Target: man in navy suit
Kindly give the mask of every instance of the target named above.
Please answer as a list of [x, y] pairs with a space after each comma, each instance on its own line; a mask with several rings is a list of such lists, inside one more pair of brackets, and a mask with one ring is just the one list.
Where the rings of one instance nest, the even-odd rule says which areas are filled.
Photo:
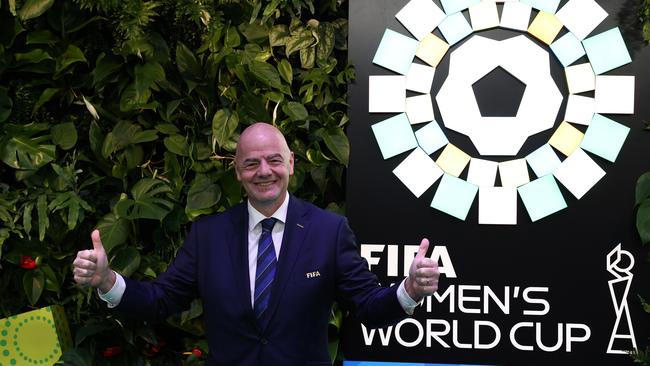
[[244, 130], [238, 142], [235, 163], [237, 177], [247, 193], [248, 200], [222, 213], [202, 218], [193, 224], [184, 245], [169, 268], [153, 282], [141, 282], [122, 277], [108, 267], [106, 254], [97, 229], [92, 233], [93, 249], [79, 252], [72, 266], [76, 282], [97, 287], [101, 298], [110, 306], [142, 320], [160, 321], [172, 314], [187, 309], [193, 298], [200, 297], [203, 302], [207, 338], [210, 348], [207, 365], [265, 365], [274, 366], [331, 365], [327, 349], [327, 329], [332, 303], [337, 300], [368, 327], [380, 327], [393, 324], [410, 314], [423, 297], [433, 294], [437, 289], [439, 273], [436, 262], [425, 256], [429, 244], [427, 239], [423, 239], [405, 280], [391, 287], [381, 287], [358, 252], [354, 237], [345, 218], [298, 199], [287, 192], [289, 178], [293, 173], [294, 157], [280, 131], [270, 124], [256, 123]]

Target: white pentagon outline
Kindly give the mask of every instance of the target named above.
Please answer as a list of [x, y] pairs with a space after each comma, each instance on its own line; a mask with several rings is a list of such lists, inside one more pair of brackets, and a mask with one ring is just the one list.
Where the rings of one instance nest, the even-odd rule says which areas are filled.
[[[498, 156], [512, 156], [517, 154], [528, 137], [553, 127], [554, 123], [563, 100], [562, 95], [550, 74], [550, 56], [548, 52], [537, 45], [524, 35], [520, 35], [505, 40], [499, 41], [479, 36], [474, 36], [451, 53], [449, 73], [436, 97], [444, 125], [450, 129], [468, 136], [481, 155]], [[482, 117], [471, 85], [500, 66], [526, 85], [517, 115], [513, 117]], [[453, 108], [455, 100], [463, 100], [472, 104], [466, 108]], [[527, 49], [528, 52], [512, 52], [514, 49]]]
[[[518, 31], [522, 33], [522, 35], [518, 36], [510, 38], [511, 39], [522, 37], [526, 39], [526, 40], [530, 42], [530, 39], [526, 38], [528, 37], [523, 36], [523, 34], [530, 34], [529, 32], [525, 31], [518, 30], [509, 28], [505, 28], [500, 25], [496, 28], [501, 28], [508, 29], [514, 31]], [[468, 37], [468, 36], [474, 38], [472, 37], [476, 37], [472, 34], [480, 30], [476, 30], [464, 37], [457, 42], [459, 42]], [[452, 65], [451, 60], [450, 63], [450, 68], [447, 78], [443, 84], [447, 82], [447, 79], [449, 79], [449, 75], [451, 75]], [[486, 72], [481, 76], [476, 80], [478, 80], [493, 70], [495, 69], [493, 68]], [[546, 175], [542, 177], [537, 177], [536, 179], [532, 180], [530, 180], [530, 184], [531, 183], [540, 179], [546, 177]], [[555, 116], [553, 119], [552, 124], [554, 124], [555, 120], [555, 119], [557, 116], [557, 112], [555, 112]], [[415, 0], [409, 0], [406, 4], [405, 6], [409, 4]], [[475, 96], [472, 91], [472, 98], [475, 102]], [[553, 80], [553, 85], [557, 90], [557, 86]], [[432, 34], [434, 30], [438, 28], [438, 26], [435, 27], [435, 28], [431, 30], [431, 32]], [[442, 57], [444, 57], [447, 53], [449, 51], [445, 51]], [[445, 18], [450, 16], [454, 14], [446, 14], [446, 16]], [[444, 117], [443, 119], [443, 123], [445, 123], [445, 127], [449, 128], [444, 121]], [[567, 67], [571, 66], [570, 64], [563, 68], [566, 70]], [[553, 215], [551, 214], [558, 212], [556, 211], [554, 212], [549, 214], [546, 216]], [[563, 28], [566, 28], [566, 24], [565, 26], [563, 22], [562, 24]], [[545, 51], [547, 55], [550, 55], [551, 54], [547, 51]], [[431, 97], [430, 93], [426, 93], [425, 95], [429, 95], [429, 97]], [[561, 94], [560, 92], [560, 97], [562, 97], [562, 99], [560, 102], [564, 99], [563, 98]], [[420, 149], [420, 147], [419, 146], [414, 149]], [[574, 152], [577, 150], [580, 150], [579, 146]], [[565, 159], [572, 155], [573, 153], [570, 154], [570, 155], [565, 158]], [[585, 55], [587, 58], [588, 60], [589, 56], [587, 55]], [[544, 130], [546, 129], [541, 129], [543, 130], [536, 131], [539, 132]], [[570, 91], [568, 95], [572, 95]], [[594, 187], [592, 185], [592, 187], [587, 190], [589, 190]], [[460, 11], [463, 11], [468, 9], [464, 9]], [[458, 49], [453, 52], [452, 53], [454, 53], [456, 51], [458, 51]], [[521, 103], [523, 104], [523, 97]], [[476, 198], [475, 196], [473, 200], [477, 199]], [[528, 24], [530, 25], [530, 19]], [[468, 43], [470, 41], [468, 41], [464, 43]], [[590, 59], [588, 63], [589, 65], [590, 63]], [[527, 90], [529, 89], [527, 84]], [[431, 122], [435, 123], [435, 120]], [[553, 175], [553, 173], [550, 173], [550, 175]], [[518, 80], [522, 80], [518, 78], [517, 76]], [[520, 106], [520, 111], [521, 109], [521, 104]], [[565, 112], [565, 117], [566, 115], [566, 110]], [[500, 41], [496, 41], [494, 42], [498, 42]], [[442, 115], [442, 111], [441, 109], [441, 113]], [[435, 162], [434, 160], [434, 164], [436, 164]], [[494, 183], [492, 186], [494, 187]], [[532, 135], [532, 134], [533, 133], [529, 134]], [[480, 37], [483, 38], [485, 37]], [[420, 42], [422, 41], [417, 41]], [[499, 66], [501, 65], [496, 65]], [[514, 76], [516, 77], [515, 75], [512, 76]], [[533, 99], [535, 98], [530, 98]], [[480, 116], [480, 111], [479, 114]], [[609, 113], [604, 113], [607, 114]], [[486, 160], [489, 161], [491, 160]]]

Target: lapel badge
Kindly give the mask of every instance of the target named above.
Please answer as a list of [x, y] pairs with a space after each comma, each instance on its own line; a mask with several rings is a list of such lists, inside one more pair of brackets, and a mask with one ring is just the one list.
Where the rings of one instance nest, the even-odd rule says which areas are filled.
[[320, 277], [321, 275], [319, 271], [315, 271], [311, 272], [307, 272], [306, 274], [306, 278], [311, 278]]

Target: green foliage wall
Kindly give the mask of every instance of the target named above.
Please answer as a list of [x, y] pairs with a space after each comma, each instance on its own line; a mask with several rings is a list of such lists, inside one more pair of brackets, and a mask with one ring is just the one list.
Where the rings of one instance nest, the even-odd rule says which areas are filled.
[[348, 121], [346, 113], [347, 84], [355, 77], [347, 61], [347, 10], [344, 0], [0, 0], [0, 318], [50, 304], [64, 304], [76, 338], [77, 351], [64, 357], [69, 364], [169, 364], [201, 362], [206, 346], [201, 337], [200, 304], [162, 327], [128, 322], [109, 312], [90, 289], [73, 284], [70, 265], [78, 250], [91, 248], [89, 233], [98, 226], [113, 268], [135, 278], [151, 279], [166, 268], [181, 244], [190, 222], [200, 216], [222, 211], [242, 200], [243, 194], [231, 165], [239, 131], [256, 120], [274, 122], [286, 135], [297, 160], [290, 191], [325, 208], [342, 210], [344, 173], [350, 148], [343, 129]]

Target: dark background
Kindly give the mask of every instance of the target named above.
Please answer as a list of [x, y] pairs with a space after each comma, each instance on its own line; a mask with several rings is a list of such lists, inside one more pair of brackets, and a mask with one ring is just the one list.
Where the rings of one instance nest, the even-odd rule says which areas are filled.
[[[514, 226], [478, 225], [478, 195], [465, 222], [429, 207], [439, 182], [417, 199], [391, 172], [410, 152], [383, 161], [370, 126], [394, 114], [368, 114], [368, 76], [396, 74], [371, 63], [385, 28], [412, 36], [393, 16], [409, 1], [405, 0], [350, 0], [349, 56], [356, 69], [357, 78], [350, 91], [350, 124], [347, 130], [351, 145], [350, 165], [348, 170], [347, 213], [359, 243], [418, 244], [422, 237], [430, 238], [432, 245], [443, 245], [448, 248], [458, 279], [441, 278], [439, 292], [451, 285], [474, 285], [489, 286], [499, 295], [505, 286], [548, 287], [551, 291], [543, 297], [551, 303], [550, 313], [542, 317], [521, 315], [521, 301], [512, 301], [512, 315], [503, 315], [498, 310], [489, 315], [450, 313], [440, 305], [430, 313], [419, 307], [414, 317], [424, 323], [426, 318], [459, 320], [459, 338], [464, 343], [472, 341], [474, 320], [489, 320], [501, 326], [502, 339], [498, 347], [490, 350], [444, 349], [434, 341], [431, 349], [424, 346], [403, 349], [392, 337], [390, 347], [365, 347], [359, 324], [348, 318], [343, 328], [342, 345], [346, 358], [351, 360], [522, 365], [633, 365], [632, 359], [626, 355], [607, 355], [606, 351], [615, 318], [607, 282], [613, 277], [606, 270], [606, 255], [619, 243], [635, 256], [634, 278], [628, 299], [638, 347], [644, 350], [648, 343], [650, 314], [645, 314], [636, 295], [650, 298], [647, 281], [650, 270], [647, 248], [642, 246], [635, 228], [634, 190], [637, 178], [650, 169], [650, 134], [643, 129], [650, 120], [649, 79], [650, 51], [641, 38], [638, 23], [638, 1], [602, 0], [597, 2], [610, 14], [591, 35], [619, 26], [632, 57], [632, 63], [605, 74], [636, 75], [635, 115], [605, 115], [632, 129], [616, 162], [612, 163], [590, 154], [607, 173], [582, 199], [577, 200], [558, 182], [568, 207], [532, 224], [520, 198], [518, 201], [518, 224]], [[538, 350], [530, 352], [516, 350], [510, 343], [508, 333], [512, 325], [521, 321], [541, 322], [546, 346], [555, 344], [558, 323], [586, 323], [592, 330], [590, 341], [574, 344], [571, 354], [561, 350], [549, 353]], [[493, 113], [505, 113], [517, 102], [515, 93], [506, 91], [514, 82], [508, 78], [494, 74], [486, 77], [477, 96], [478, 100], [488, 100]], [[497, 161], [522, 158], [546, 142], [562, 120], [568, 93], [562, 67], [545, 44], [537, 42], [550, 52], [553, 77], [565, 97], [554, 128], [530, 137], [516, 157], [482, 157]], [[474, 157], [481, 157], [466, 136], [444, 129], [449, 140]], [[437, 69], [431, 94], [434, 99], [447, 75], [449, 56], [448, 52]], [[496, 39], [505, 39], [522, 33], [500, 29], [473, 33]], [[386, 278], [381, 262], [376, 272], [383, 282], [399, 281], [399, 278]], [[499, 101], [491, 98], [490, 89], [507, 96]], [[444, 128], [434, 100], [436, 120]], [[463, 41], [451, 47], [450, 52], [456, 49]], [[585, 132], [584, 126], [573, 125]], [[405, 340], [414, 340], [405, 333]], [[586, 57], [574, 63], [586, 62]], [[467, 168], [461, 177], [466, 178]]]

